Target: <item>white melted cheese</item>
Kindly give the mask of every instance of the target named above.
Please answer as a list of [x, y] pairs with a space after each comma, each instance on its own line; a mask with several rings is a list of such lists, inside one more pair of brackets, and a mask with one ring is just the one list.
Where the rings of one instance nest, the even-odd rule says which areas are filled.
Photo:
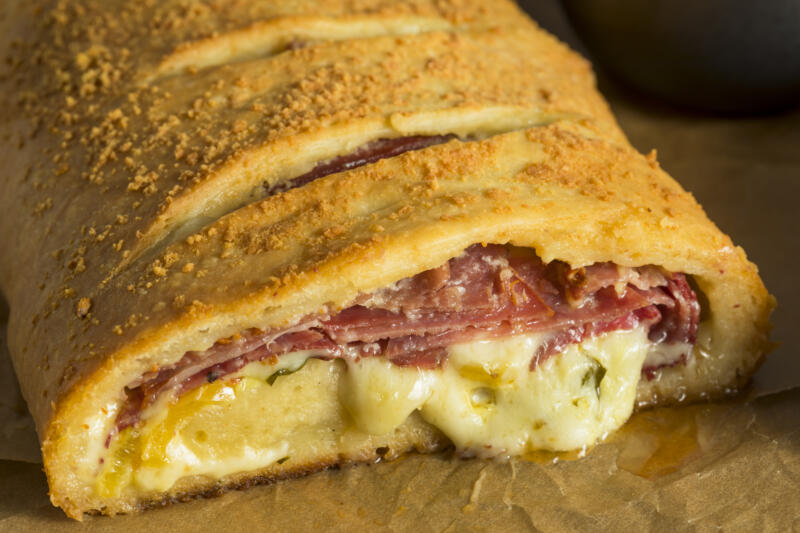
[[562, 353], [549, 357], [532, 372], [529, 368], [531, 358], [544, 339], [542, 335], [522, 335], [502, 340], [473, 342], [449, 347], [449, 358], [441, 370], [426, 370], [397, 366], [378, 358], [350, 362], [340, 388], [340, 399], [362, 430], [374, 434], [386, 433], [401, 423], [414, 410], [419, 409], [423, 418], [446, 434], [458, 448], [486, 455], [517, 455], [534, 450], [574, 450], [590, 445], [624, 423], [631, 414], [642, 365], [650, 345], [643, 328], [611, 333], [570, 346]]
[[[113, 441], [97, 479], [96, 488], [100, 496], [116, 496], [129, 485], [142, 490], [166, 491], [184, 476], [207, 475], [216, 478], [243, 471], [259, 470], [293, 455], [287, 435], [309, 434], [305, 441], [313, 443], [324, 430], [329, 436], [331, 420], [341, 421], [343, 434], [361, 436], [389, 434], [415, 411], [450, 438], [460, 450], [483, 455], [516, 455], [535, 450], [574, 450], [590, 445], [624, 423], [631, 413], [643, 362], [651, 345], [643, 328], [611, 333], [568, 347], [530, 370], [530, 360], [545, 337], [539, 334], [522, 335], [502, 340], [473, 342], [451, 346], [443, 368], [427, 370], [395, 365], [381, 358], [366, 358], [353, 362], [310, 360], [314, 352], [296, 352], [278, 357], [273, 365], [266, 361], [251, 363], [238, 372], [163, 403], [143, 414], [144, 425], [124, 430]], [[314, 386], [300, 386], [311, 376]]]

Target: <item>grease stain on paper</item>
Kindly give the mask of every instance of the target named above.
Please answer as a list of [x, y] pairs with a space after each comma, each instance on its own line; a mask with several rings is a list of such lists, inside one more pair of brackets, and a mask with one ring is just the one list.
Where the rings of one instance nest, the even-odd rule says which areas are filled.
[[657, 409], [636, 413], [612, 438], [620, 450], [616, 463], [618, 468], [644, 478], [656, 478], [673, 473], [693, 459], [699, 456], [701, 449], [698, 438], [697, 416], [702, 406], [682, 407]]
[[[620, 450], [615, 465], [620, 469], [644, 478], [656, 478], [676, 472], [683, 466], [700, 455], [701, 447], [698, 438], [697, 416], [703, 405], [653, 409], [636, 413], [618, 430], [604, 442], [614, 445]], [[546, 465], [554, 465], [563, 461], [573, 461], [585, 457], [591, 448], [578, 449], [580, 450], [558, 452], [539, 450], [527, 451], [521, 458], [526, 461]], [[602, 441], [595, 446], [603, 446]]]

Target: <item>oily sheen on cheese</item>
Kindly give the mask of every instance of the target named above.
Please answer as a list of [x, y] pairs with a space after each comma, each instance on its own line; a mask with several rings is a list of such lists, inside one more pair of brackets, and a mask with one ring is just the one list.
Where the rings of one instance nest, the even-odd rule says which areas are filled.
[[360, 439], [366, 435], [388, 435], [413, 415], [440, 429], [462, 452], [516, 455], [535, 450], [572, 450], [590, 446], [630, 417], [643, 362], [650, 346], [645, 329], [639, 327], [629, 331], [616, 331], [576, 344], [530, 369], [531, 356], [544, 339], [542, 334], [521, 335], [501, 340], [473, 342], [451, 346], [447, 363], [440, 369], [430, 370], [398, 366], [378, 357], [345, 362], [313, 359], [313, 352], [297, 352], [279, 357], [275, 363], [253, 362], [236, 374], [205, 385], [180, 397], [173, 405], [153, 405], [142, 426], [125, 428], [110, 446], [94, 488], [101, 497], [117, 497], [132, 487], [146, 491], [166, 491], [183, 476], [223, 476], [285, 462], [328, 439]]

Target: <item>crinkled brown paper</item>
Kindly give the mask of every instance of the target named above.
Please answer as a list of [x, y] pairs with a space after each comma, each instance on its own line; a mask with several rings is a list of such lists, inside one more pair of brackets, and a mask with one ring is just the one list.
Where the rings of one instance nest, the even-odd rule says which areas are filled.
[[634, 416], [625, 429], [577, 461], [541, 456], [538, 461], [514, 460], [507, 462], [456, 459], [446, 455], [408, 456], [395, 462], [331, 470], [300, 479], [230, 493], [214, 499], [194, 501], [133, 516], [87, 517], [81, 525], [50, 505], [36, 438], [4, 350], [0, 355], [0, 491], [0, 531], [311, 531], [315, 530], [462, 531], [710, 531], [800, 531], [800, 311], [800, 284], [792, 274], [800, 261], [800, 236], [797, 207], [800, 189], [800, 113], [749, 119], [713, 118], [681, 114], [611, 94], [613, 108], [633, 143], [643, 152], [658, 146], [661, 164], [699, 198], [711, 216], [759, 264], [766, 284], [782, 305], [774, 314], [774, 338], [782, 343], [759, 372], [747, 400], [644, 412]]

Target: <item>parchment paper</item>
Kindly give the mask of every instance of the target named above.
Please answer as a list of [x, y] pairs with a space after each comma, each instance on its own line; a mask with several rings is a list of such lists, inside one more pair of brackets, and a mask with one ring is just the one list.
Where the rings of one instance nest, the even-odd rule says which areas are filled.
[[[744, 398], [731, 402], [645, 412], [634, 416], [625, 429], [578, 460], [546, 456], [504, 462], [455, 459], [445, 454], [430, 456], [413, 455], [394, 462], [332, 470], [305, 478], [149, 511], [138, 516], [87, 517], [81, 525], [50, 505], [33, 424], [20, 397], [5, 349], [5, 327], [0, 341], [0, 531], [298, 531], [321, 530], [348, 531], [645, 531], [800, 531], [800, 310], [800, 285], [793, 273], [800, 261], [800, 231], [798, 203], [800, 196], [800, 111], [759, 118], [710, 117], [678, 111], [621, 91], [601, 75], [601, 89], [609, 99], [625, 132], [641, 152], [657, 147], [662, 166], [698, 198], [714, 221], [758, 264], [768, 288], [778, 299], [773, 338], [782, 343], [767, 360]], [[544, 2], [532, 13], [543, 25], [580, 49], [552, 3]], [[0, 318], [4, 324], [7, 310], [1, 306]]]

